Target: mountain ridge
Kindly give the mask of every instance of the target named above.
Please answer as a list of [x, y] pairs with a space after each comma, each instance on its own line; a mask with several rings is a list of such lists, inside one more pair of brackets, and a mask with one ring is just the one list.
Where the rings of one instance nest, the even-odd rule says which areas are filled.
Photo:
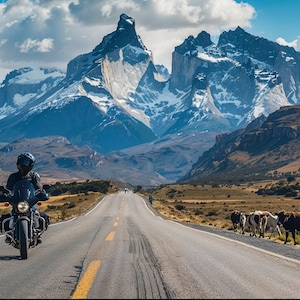
[[267, 117], [262, 117], [249, 124], [246, 128], [237, 130], [230, 133], [221, 135], [216, 137], [216, 142], [213, 147], [203, 153], [191, 169], [179, 182], [207, 183], [212, 181], [222, 183], [239, 182], [256, 180], [260, 180], [284, 178], [288, 175], [300, 176], [300, 151], [298, 146], [300, 141], [300, 105], [282, 107]]
[[[177, 171], [166, 172], [153, 164], [150, 169], [156, 184], [178, 180], [194, 163], [190, 159], [195, 159], [195, 150], [198, 146], [198, 157], [214, 143], [215, 135], [229, 132], [246, 127], [252, 121], [263, 116], [267, 116], [281, 107], [300, 103], [300, 54], [291, 48], [249, 34], [241, 28], [222, 33], [217, 44], [212, 42], [208, 33], [204, 31], [200, 32], [196, 38], [190, 36], [180, 45], [176, 46], [172, 54], [172, 74], [168, 73], [165, 68], [154, 64], [152, 53], [143, 43], [141, 37], [136, 34], [134, 19], [122, 13], [115, 31], [105, 36], [99, 44], [90, 52], [77, 56], [68, 63], [66, 75], [53, 70], [26, 68], [10, 72], [0, 86], [0, 142], [10, 143], [23, 138], [32, 139], [50, 136], [63, 136], [74, 146], [98, 152], [100, 156], [117, 156], [118, 151], [124, 159], [128, 149], [174, 137], [178, 143], [176, 147], [165, 145], [171, 153], [178, 151], [178, 161], [172, 154], [170, 159], [164, 155], [166, 148], [156, 148], [162, 152], [161, 157], [155, 154], [155, 159], [166, 161], [164, 168], [169, 164], [178, 166]], [[185, 143], [187, 154], [182, 156], [181, 137], [183, 133], [192, 139], [194, 132], [200, 133], [207, 132], [206, 139], [201, 139], [190, 147]], [[146, 168], [154, 155], [145, 152], [139, 154], [139, 171], [150, 181], [150, 175], [143, 173], [140, 163], [144, 158]], [[94, 176], [101, 174], [93, 169]], [[183, 156], [189, 157], [186, 161]]]
[[[81, 147], [85, 144], [102, 153], [129, 147], [152, 141], [167, 134], [193, 130], [216, 130], [231, 131], [245, 126], [254, 119], [262, 114], [267, 115], [282, 106], [297, 104], [300, 100], [299, 92], [300, 54], [290, 48], [249, 34], [239, 27], [235, 31], [222, 32], [217, 45], [212, 42], [208, 33], [204, 31], [200, 32], [196, 38], [190, 36], [180, 45], [176, 46], [172, 54], [172, 72], [169, 79], [165, 78], [165, 73], [161, 73], [162, 69], [155, 66], [151, 51], [146, 48], [141, 39], [136, 33], [134, 19], [122, 13], [115, 31], [105, 36], [99, 44], [90, 52], [77, 56], [68, 63], [66, 76], [57, 83], [52, 78], [52, 84], [45, 88], [41, 94], [31, 98], [29, 93], [20, 94], [16, 92], [12, 97], [21, 97], [23, 106], [9, 106], [11, 100], [6, 97], [8, 89], [13, 90], [13, 74], [9, 74], [0, 87], [0, 126], [0, 141], [12, 141], [12, 135], [16, 138], [55, 134], [64, 135], [73, 143]], [[87, 105], [91, 106], [89, 119], [83, 118], [66, 131], [65, 126], [58, 126], [53, 133], [53, 119], [74, 122], [74, 117], [68, 113], [68, 105], [73, 105], [78, 102], [72, 110], [80, 115], [80, 111]], [[43, 129], [33, 135], [32, 128], [27, 130], [25, 124], [29, 122], [35, 125], [43, 119]], [[39, 114], [49, 115], [49, 119], [34, 116]], [[112, 141], [112, 147], [107, 143], [101, 143], [102, 139]], [[110, 132], [121, 132], [115, 138]], [[82, 127], [86, 127], [85, 138], [82, 133]], [[17, 129], [11, 127], [12, 122]]]

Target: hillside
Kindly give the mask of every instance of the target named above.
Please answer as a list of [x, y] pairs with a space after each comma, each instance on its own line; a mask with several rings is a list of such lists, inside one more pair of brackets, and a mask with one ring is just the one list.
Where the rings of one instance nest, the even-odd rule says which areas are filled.
[[16, 171], [16, 158], [21, 152], [28, 151], [34, 154], [36, 158], [36, 164], [34, 169], [40, 174], [44, 181], [50, 182], [63, 181], [71, 181], [92, 179], [111, 180], [128, 183], [134, 186], [140, 185], [145, 186], [156, 186], [173, 182], [185, 175], [199, 156], [202, 153], [213, 145], [216, 133], [211, 132], [207, 133], [195, 132], [191, 134], [169, 135], [150, 143], [128, 148], [105, 154], [101, 154], [87, 146], [81, 147], [72, 144], [67, 138], [60, 136], [50, 136], [34, 138], [27, 138], [18, 139], [10, 143], [0, 143], [0, 164], [1, 168], [0, 177], [0, 183], [5, 184], [9, 174]]
[[271, 114], [266, 118], [261, 117], [248, 125], [245, 129], [241, 129], [224, 135], [217, 136], [215, 145], [201, 156], [191, 169], [179, 182], [200, 183], [225, 182], [249, 182], [255, 180], [259, 180], [285, 177], [290, 174], [296, 176], [300, 176], [300, 151], [299, 147], [300, 139], [300, 105], [283, 107]]

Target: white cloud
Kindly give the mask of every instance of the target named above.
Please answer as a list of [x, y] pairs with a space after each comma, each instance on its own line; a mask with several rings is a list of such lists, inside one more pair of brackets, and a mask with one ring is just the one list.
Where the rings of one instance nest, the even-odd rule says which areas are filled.
[[291, 42], [287, 42], [284, 38], [281, 37], [276, 40], [277, 43], [281, 45], [286, 46], [293, 47], [296, 51], [300, 51], [300, 36], [297, 36], [299, 37], [295, 40]]
[[29, 38], [28, 37], [20, 46], [20, 52], [22, 53], [26, 53], [31, 51], [34, 52], [49, 52], [54, 48], [53, 45], [53, 39], [48, 38], [44, 39], [41, 41], [33, 40]]
[[255, 9], [247, 3], [238, 3], [233, 0], [174, 0], [170, 1], [162, 0], [101, 0], [97, 1], [81, 0], [9, 0], [0, 4], [0, 83], [11, 70], [27, 66], [38, 67], [56, 67], [65, 71], [69, 61], [78, 55], [92, 51], [102, 40], [104, 36], [116, 30], [120, 15], [124, 12], [135, 20], [136, 32], [140, 35], [147, 48], [153, 52], [153, 57], [156, 64], [163, 64], [170, 69], [171, 65], [171, 56], [175, 46], [179, 45], [190, 35], [197, 36], [201, 31], [205, 30], [213, 36], [218, 35], [225, 30], [234, 29], [238, 26], [245, 28], [250, 27], [251, 21], [255, 16]]

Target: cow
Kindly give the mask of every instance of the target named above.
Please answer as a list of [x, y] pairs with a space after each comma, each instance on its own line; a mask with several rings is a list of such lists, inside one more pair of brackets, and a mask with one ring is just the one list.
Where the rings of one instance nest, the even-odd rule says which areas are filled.
[[274, 215], [270, 212], [268, 212], [267, 226], [266, 227], [267, 229], [271, 229], [272, 227], [271, 233], [269, 237], [270, 240], [273, 234], [274, 234], [275, 230], [277, 230], [278, 234], [281, 235], [281, 231], [278, 222], [279, 224], [279, 217], [276, 215]]
[[256, 222], [253, 222], [256, 220], [253, 220], [253, 214], [255, 213], [251, 212], [250, 214], [245, 214], [243, 230], [242, 232], [244, 235], [244, 231], [247, 227], [250, 231], [250, 237], [252, 234], [256, 236], [256, 225], [255, 227]]
[[247, 214], [243, 212], [241, 212], [240, 221], [240, 223], [241, 233], [244, 234], [246, 223], [247, 218]]
[[264, 211], [256, 210], [254, 213], [254, 214], [259, 216], [259, 221], [258, 225], [260, 236], [260, 237], [264, 237], [267, 226], [268, 218], [270, 213], [268, 211]]
[[245, 224], [244, 228], [248, 227], [250, 231], [250, 236], [258, 237], [257, 236], [257, 232], [259, 232], [259, 237], [264, 237], [264, 229], [266, 228], [267, 218], [266, 214], [264, 214], [258, 211], [255, 211], [245, 215], [246, 217]]
[[283, 226], [284, 230], [285, 228], [286, 236], [284, 244], [286, 244], [288, 239], [289, 233], [290, 232], [292, 233], [292, 237], [295, 245], [297, 244], [296, 239], [296, 231], [300, 230], [300, 212], [287, 212], [283, 210], [274, 214], [277, 215], [279, 219], [278, 224]]
[[234, 231], [237, 231], [238, 229], [239, 226], [240, 228], [240, 232], [244, 231], [243, 230], [243, 212], [241, 211], [236, 210], [231, 213], [231, 220], [233, 225]]

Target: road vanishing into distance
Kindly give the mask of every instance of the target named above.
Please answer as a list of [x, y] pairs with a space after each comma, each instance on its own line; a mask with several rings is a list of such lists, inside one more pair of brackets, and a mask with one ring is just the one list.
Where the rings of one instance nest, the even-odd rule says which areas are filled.
[[148, 202], [138, 195], [131, 192], [121, 191], [117, 193], [105, 196], [98, 205], [84, 215], [68, 221], [51, 224], [43, 236], [43, 243], [29, 250], [28, 260], [19, 260], [19, 250], [4, 243], [5, 236], [0, 235], [0, 298], [5, 299], [174, 299], [212, 299], [281, 298], [285, 299], [300, 298], [299, 278], [300, 274], [300, 261], [268, 252], [246, 244], [183, 225], [156, 215]]

